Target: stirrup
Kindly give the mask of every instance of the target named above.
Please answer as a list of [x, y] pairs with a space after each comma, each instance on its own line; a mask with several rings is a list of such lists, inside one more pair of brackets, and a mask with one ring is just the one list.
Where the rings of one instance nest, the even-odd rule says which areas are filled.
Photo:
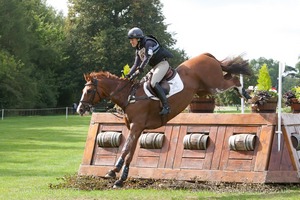
[[170, 108], [168, 107], [163, 107], [163, 109], [158, 113], [161, 115], [165, 115], [170, 113]]

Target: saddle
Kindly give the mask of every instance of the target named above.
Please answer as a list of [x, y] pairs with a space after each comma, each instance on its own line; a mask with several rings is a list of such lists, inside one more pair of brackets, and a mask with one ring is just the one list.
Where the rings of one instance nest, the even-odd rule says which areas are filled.
[[[170, 86], [169, 81], [173, 79], [176, 75], [177, 73], [175, 69], [171, 68], [169, 68], [166, 74], [163, 78], [159, 83], [159, 84], [163, 89], [164, 92], [167, 96], [170, 92]], [[147, 81], [146, 84], [146, 89], [150, 90], [149, 91], [152, 95], [156, 96], [156, 95], [150, 83], [152, 78], [152, 73], [150, 77]]]
[[[183, 90], [184, 86], [182, 81], [178, 73], [177, 73], [175, 69], [170, 68], [164, 77], [160, 82], [159, 84], [163, 89], [167, 97], [167, 98]], [[143, 87], [144, 93], [145, 91], [146, 96], [136, 97], [136, 91], [138, 87], [134, 87], [131, 92], [131, 93], [128, 97], [128, 102], [130, 103], [134, 103], [138, 100], [144, 99], [148, 99], [149, 98], [153, 100], [159, 100], [159, 99], [156, 95], [151, 86], [150, 81], [152, 77], [152, 73], [148, 73], [144, 78], [143, 76], [143, 81], [141, 81]]]

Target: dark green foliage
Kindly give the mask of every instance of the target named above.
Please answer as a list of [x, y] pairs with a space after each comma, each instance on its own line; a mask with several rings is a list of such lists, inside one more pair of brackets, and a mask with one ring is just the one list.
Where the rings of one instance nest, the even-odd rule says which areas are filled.
[[172, 64], [177, 65], [182, 62], [185, 56], [184, 52], [170, 47], [176, 43], [166, 31], [167, 26], [163, 24], [164, 17], [161, 12], [161, 5], [159, 1], [89, 1], [82, 0], [78, 1], [70, 1], [74, 5], [70, 10], [69, 17], [65, 19], [62, 15], [57, 14], [53, 9], [46, 6], [44, 0], [36, 0], [22, 1], [14, 0], [8, 1], [0, 0], [0, 36], [1, 72], [0, 103], [2, 107], [8, 108], [13, 107], [28, 108], [39, 107], [65, 106], [79, 100], [84, 82], [82, 74], [93, 71], [106, 70], [118, 75], [125, 64], [133, 64], [133, 51], [126, 36], [128, 29], [134, 26], [140, 26], [147, 32], [158, 36], [163, 45], [170, 48], [177, 55]]
[[4, 0], [0, 0], [0, 68], [0, 83], [0, 106], [7, 108], [27, 108], [52, 107], [57, 105], [57, 98], [59, 85], [56, 72], [61, 67], [63, 60], [62, 42], [64, 39], [64, 31], [63, 33], [64, 19], [60, 16], [56, 15], [54, 11], [46, 6], [44, 1], [38, 0], [21, 1], [15, 0], [8, 1]]

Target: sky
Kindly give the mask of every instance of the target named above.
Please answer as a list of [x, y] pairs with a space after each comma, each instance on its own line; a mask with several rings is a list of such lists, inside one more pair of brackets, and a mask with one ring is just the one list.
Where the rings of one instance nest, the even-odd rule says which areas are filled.
[[[174, 37], [177, 41], [175, 47], [184, 50], [190, 58], [206, 52], [213, 54], [217, 59], [221, 60], [229, 56], [236, 56], [241, 54], [245, 54], [244, 58], [249, 59], [257, 59], [261, 57], [278, 61], [283, 62], [290, 66], [295, 66], [300, 55], [300, 0], [198, 0], [161, 0], [163, 7], [162, 11], [165, 18], [165, 22], [168, 26], [168, 32], [175, 34]], [[48, 5], [52, 6], [57, 10], [67, 13], [67, 0], [47, 0]], [[156, 33], [145, 33], [154, 35]]]

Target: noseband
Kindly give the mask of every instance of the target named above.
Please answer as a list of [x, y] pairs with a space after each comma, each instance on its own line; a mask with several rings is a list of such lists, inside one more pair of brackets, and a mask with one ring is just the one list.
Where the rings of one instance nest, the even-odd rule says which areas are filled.
[[90, 85], [94, 86], [94, 89], [86, 92], [89, 92], [87, 93], [91, 92], [92, 94], [89, 100], [87, 101], [82, 101], [81, 99], [80, 103], [84, 106], [85, 110], [90, 111], [90, 109], [93, 105], [93, 102], [95, 98], [96, 95], [96, 93], [101, 100], [101, 97], [97, 89], [98, 81], [98, 80], [94, 78], [92, 81], [92, 83], [88, 83], [84, 85], [87, 86], [92, 86]]

